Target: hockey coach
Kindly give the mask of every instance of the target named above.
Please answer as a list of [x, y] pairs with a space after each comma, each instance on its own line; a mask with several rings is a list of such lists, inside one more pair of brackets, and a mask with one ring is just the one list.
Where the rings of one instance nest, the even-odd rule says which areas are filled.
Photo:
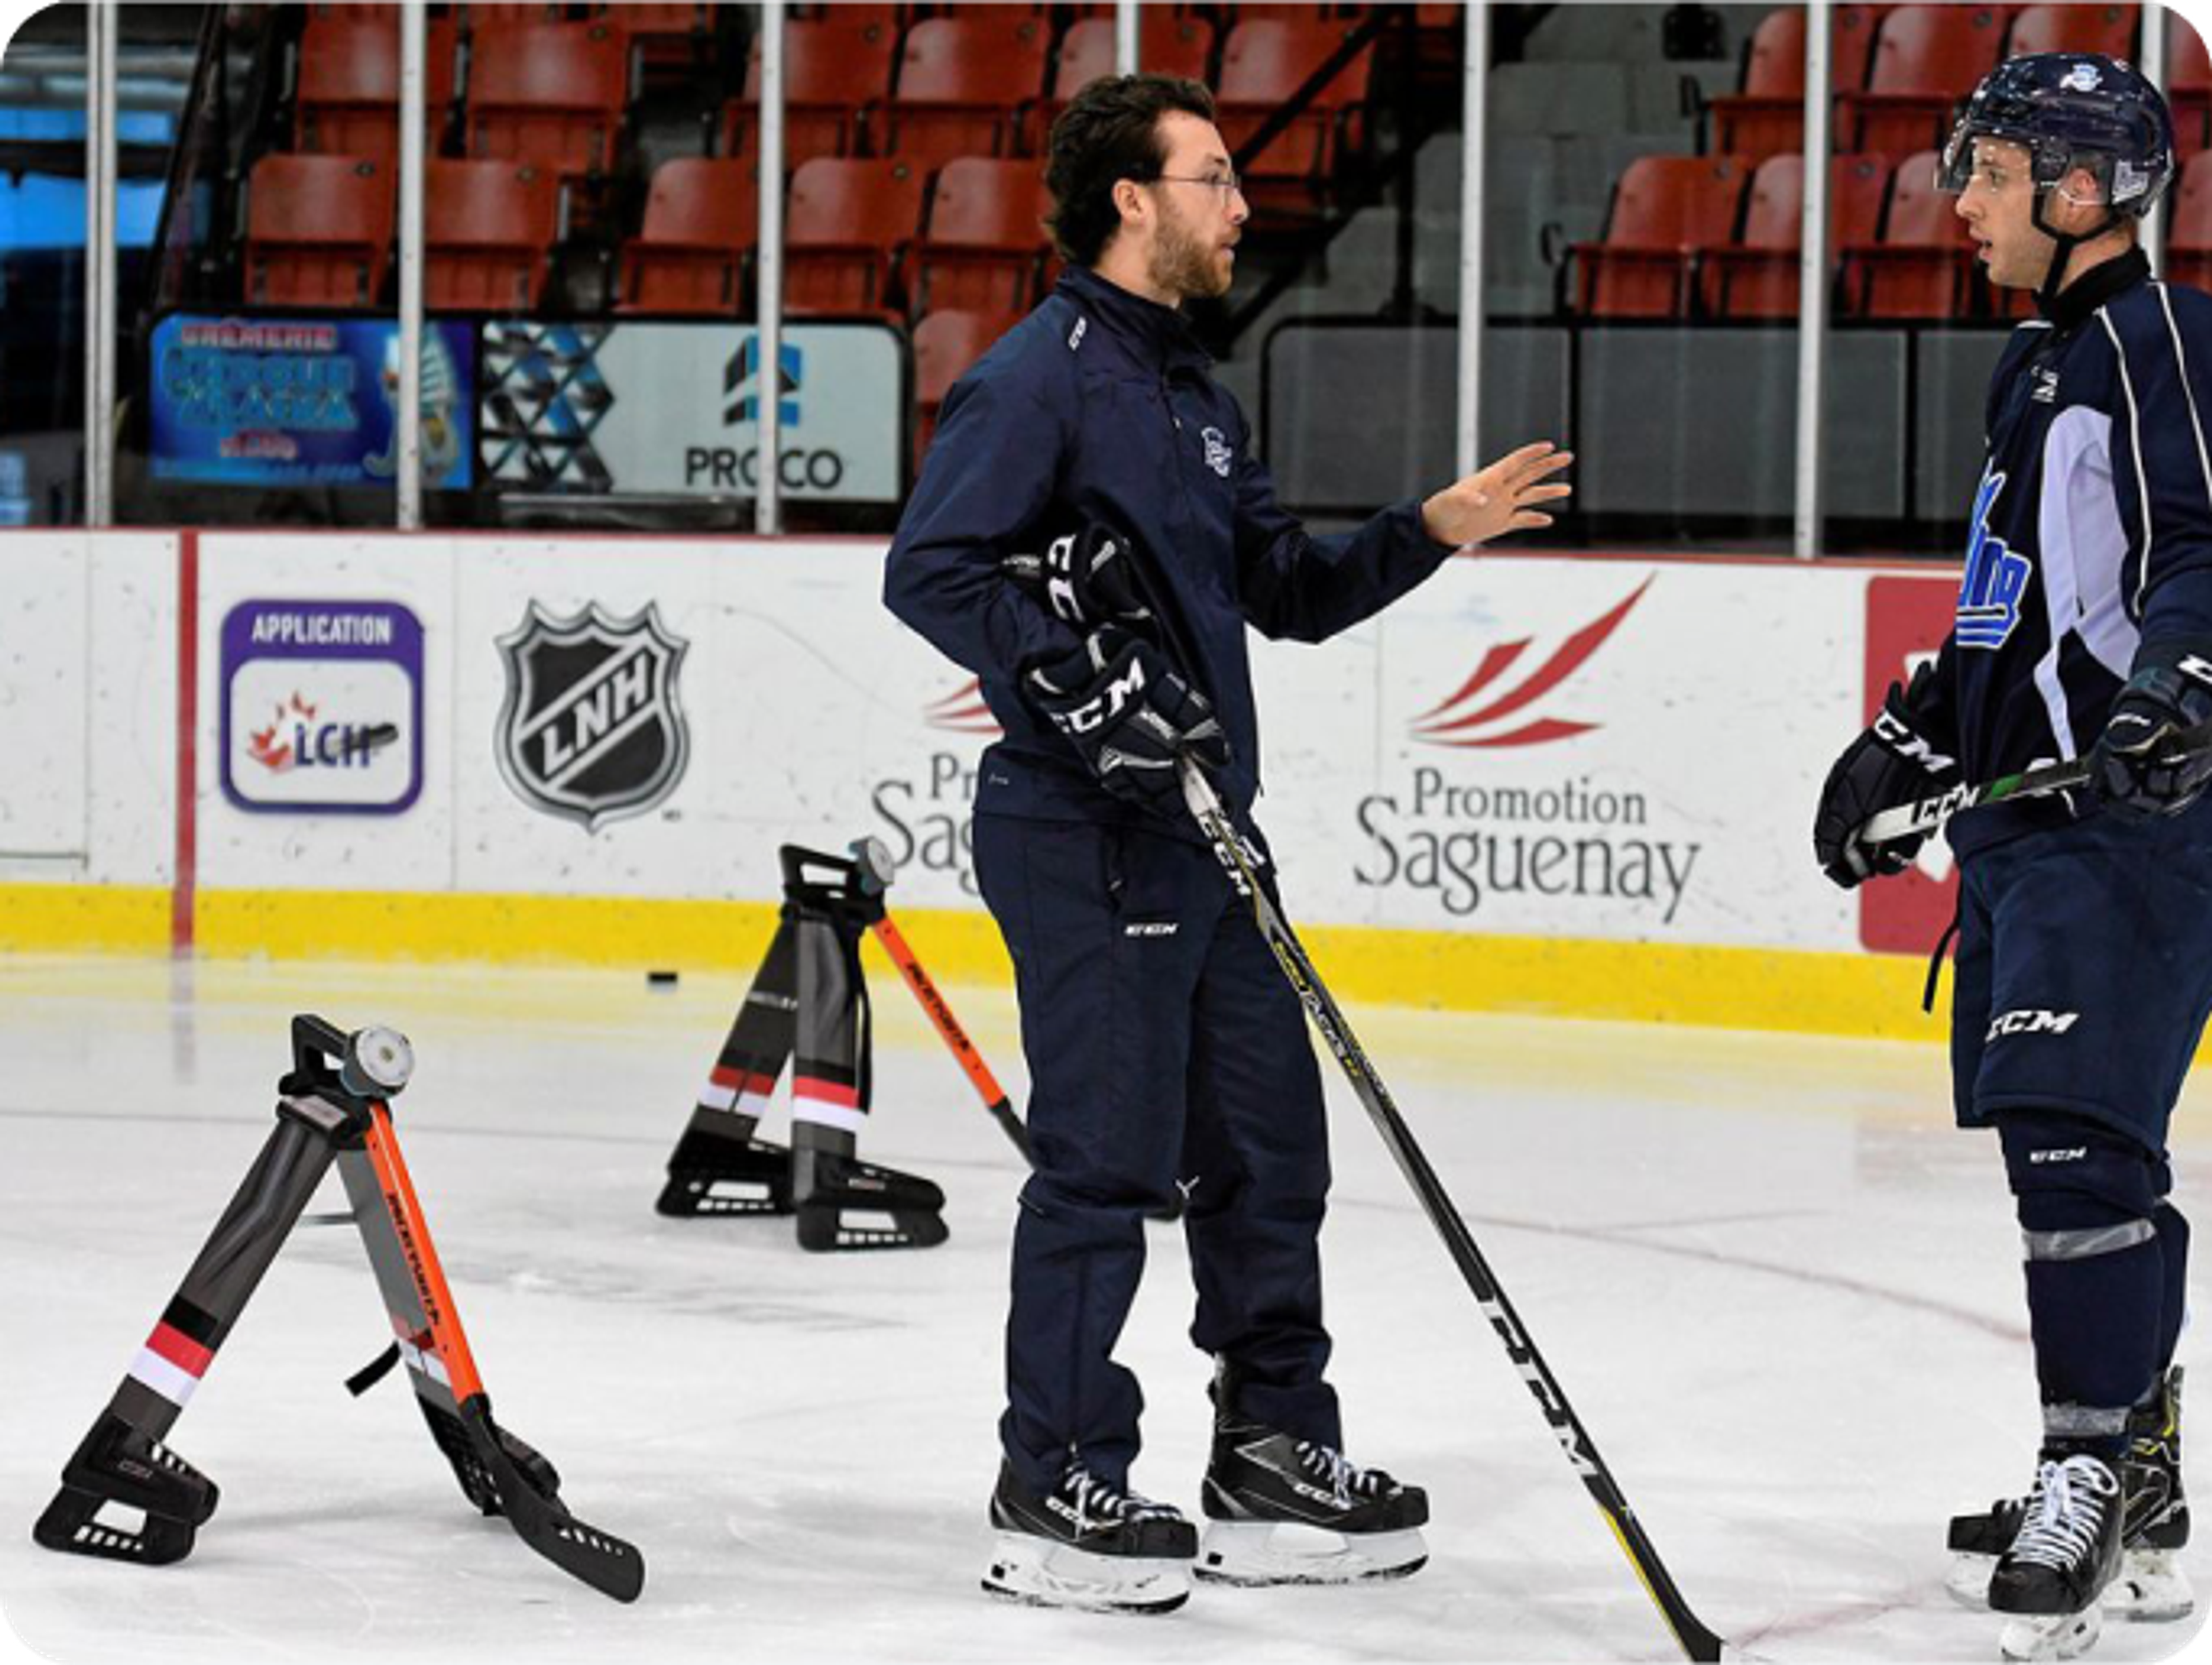
[[[1535, 443], [1425, 499], [1397, 502], [1347, 535], [1313, 538], [1280, 506], [1237, 403], [1218, 386], [1180, 307], [1228, 291], [1248, 208], [1201, 84], [1139, 75], [1087, 85], [1053, 127], [1047, 176], [1053, 234], [1068, 267], [1054, 291], [955, 386], [887, 560], [885, 602], [900, 618], [974, 673], [1004, 733], [980, 765], [973, 839], [976, 877], [1017, 969], [1035, 1159], [1014, 1229], [1001, 1468], [989, 1508], [1000, 1536], [982, 1582], [994, 1593], [1054, 1605], [1161, 1613], [1185, 1601], [1192, 1571], [1230, 1583], [1335, 1582], [1409, 1574], [1425, 1560], [1423, 1492], [1347, 1460], [1331, 1386], [1317, 1246], [1330, 1176], [1320, 1078], [1299, 1006], [1182, 803], [1176, 765], [1195, 759], [1248, 830], [1261, 761], [1245, 632], [1317, 643], [1413, 590], [1456, 550], [1549, 522], [1568, 454]], [[1180, 1190], [1197, 1298], [1192, 1340], [1215, 1360], [1213, 1451], [1200, 1487], [1207, 1542], [1176, 1509], [1131, 1489], [1142, 1398], [1136, 1377], [1112, 1358], [1146, 1260], [1145, 1222]], [[1080, 606], [1055, 611], [1005, 572], [1008, 557], [1048, 550]]]

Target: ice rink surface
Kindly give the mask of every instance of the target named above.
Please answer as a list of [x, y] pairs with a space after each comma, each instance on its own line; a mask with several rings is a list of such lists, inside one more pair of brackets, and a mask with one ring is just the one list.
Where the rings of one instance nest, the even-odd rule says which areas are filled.
[[[635, 974], [0, 958], [0, 1608], [25, 1645], [55, 1662], [564, 1665], [605, 1662], [1667, 1661], [1674, 1646], [1362, 1113], [1329, 1069], [1338, 1182], [1324, 1247], [1350, 1451], [1431, 1490], [1431, 1565], [1411, 1582], [1364, 1589], [1200, 1591], [1167, 1619], [1106, 1619], [1012, 1607], [981, 1595], [1015, 1158], [905, 994], [877, 977], [877, 1109], [862, 1153], [937, 1178], [949, 1194], [950, 1243], [922, 1253], [811, 1256], [786, 1220], [669, 1221], [652, 1210], [666, 1159], [746, 980], [694, 975], [661, 992]], [[2027, 1481], [2037, 1424], [2014, 1228], [1992, 1140], [1949, 1127], [1942, 1048], [1370, 1009], [1354, 1018], [1407, 1115], [1686, 1596], [1729, 1641], [1777, 1662], [1994, 1660], [1995, 1625], [1942, 1593], [1944, 1519]], [[222, 1487], [222, 1507], [181, 1566], [150, 1571], [46, 1553], [28, 1527], [263, 1142], [299, 1011], [407, 1030], [419, 1065], [395, 1112], [409, 1162], [500, 1419], [555, 1461], [574, 1512], [639, 1544], [649, 1565], [644, 1598], [624, 1608], [569, 1580], [465, 1504], [397, 1375], [357, 1401], [340, 1384], [386, 1345], [389, 1330], [356, 1234], [341, 1224], [295, 1233], [175, 1430], [173, 1443]], [[1194, 1510], [1206, 1449], [1205, 1364], [1183, 1337], [1191, 1298], [1177, 1231], [1163, 1225], [1123, 1349], [1151, 1399], [1137, 1486]], [[954, 1007], [1020, 1100], [1011, 997], [953, 988]], [[2177, 1199], [2186, 1210], [2212, 1177], [2212, 1107], [2199, 1086], [2178, 1120]], [[2109, 1628], [2093, 1660], [2173, 1658], [2197, 1635], [2188, 1625]], [[2212, 1370], [2194, 1333], [2183, 1342], [2200, 1417], [2212, 1402]], [[344, 1206], [334, 1177], [313, 1207]]]

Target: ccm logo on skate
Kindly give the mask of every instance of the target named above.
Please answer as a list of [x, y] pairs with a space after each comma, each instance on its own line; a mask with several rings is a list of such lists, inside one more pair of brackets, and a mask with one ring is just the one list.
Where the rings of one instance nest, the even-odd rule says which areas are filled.
[[1124, 936], [1133, 938], [1166, 938], [1174, 936], [1179, 929], [1179, 921], [1132, 921], [1124, 927]]
[[2087, 1147], [2062, 1147], [2035, 1150], [2030, 1152], [2028, 1158], [2031, 1164], [2044, 1164], [2066, 1163], [2086, 1160], [2088, 1152]]
[[2003, 1036], [2044, 1034], [2063, 1035], [2077, 1022], [2080, 1013], [2072, 1012], [2063, 1012], [2024, 1009], [2002, 1013], [1991, 1023], [1984, 1041], [1992, 1041]]

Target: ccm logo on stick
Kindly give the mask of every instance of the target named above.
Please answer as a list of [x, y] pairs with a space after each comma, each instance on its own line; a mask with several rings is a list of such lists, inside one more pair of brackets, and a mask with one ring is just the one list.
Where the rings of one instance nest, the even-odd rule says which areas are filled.
[[2057, 1013], [2041, 1010], [2018, 1010], [2002, 1014], [1991, 1023], [1984, 1041], [1993, 1041], [2000, 1036], [2020, 1034], [2065, 1034], [2075, 1023], [2081, 1014], [2072, 1012]]

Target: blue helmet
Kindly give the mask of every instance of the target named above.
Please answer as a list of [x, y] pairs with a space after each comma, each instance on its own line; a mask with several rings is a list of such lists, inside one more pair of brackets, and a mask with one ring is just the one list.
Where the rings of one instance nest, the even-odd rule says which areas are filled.
[[2148, 211], [2174, 175], [2175, 133], [2167, 105], [2156, 88], [2130, 64], [2102, 54], [2055, 52], [2020, 56], [2002, 64], [1984, 79], [1966, 106], [1941, 156], [1938, 184], [1948, 191], [1963, 191], [1972, 171], [1973, 140], [1984, 137], [2015, 142], [2029, 150], [2038, 191], [2051, 188], [2076, 167], [2087, 169], [2098, 181], [2104, 201], [2116, 217], [2140, 217]]

